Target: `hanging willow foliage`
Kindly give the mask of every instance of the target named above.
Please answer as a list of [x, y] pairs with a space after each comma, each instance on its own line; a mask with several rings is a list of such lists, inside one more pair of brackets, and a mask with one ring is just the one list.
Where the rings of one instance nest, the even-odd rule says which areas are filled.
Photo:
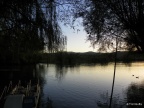
[[57, 14], [57, 9], [55, 0], [1, 0], [0, 3], [0, 49], [1, 53], [0, 58], [6, 58], [12, 55], [14, 59], [15, 57], [13, 56], [20, 56], [28, 52], [29, 53], [33, 53], [44, 50], [44, 46], [47, 46], [49, 51], [55, 51], [62, 50], [66, 44], [66, 38], [62, 33], [60, 27], [58, 23]]
[[[23, 42], [23, 41], [27, 40], [25, 44], [30, 44], [35, 48], [31, 48], [31, 49], [35, 49], [37, 46], [38, 51], [39, 50], [43, 47], [45, 43], [48, 45], [48, 49], [51, 50], [53, 50], [58, 49], [54, 47], [57, 46], [57, 47], [63, 44], [63, 45], [66, 44], [62, 41], [66, 38], [62, 35], [57, 19], [56, 5], [54, 1], [55, 0], [1, 0], [0, 5], [0, 12], [1, 16], [0, 17], [0, 32], [1, 36], [5, 36], [8, 35], [8, 37], [12, 38], [21, 46], [25, 46]], [[30, 46], [28, 45], [28, 49], [30, 49], [30, 48]], [[29, 41], [32, 41], [32, 44], [31, 42], [29, 43]], [[13, 43], [12, 43], [10, 44], [15, 44]]]

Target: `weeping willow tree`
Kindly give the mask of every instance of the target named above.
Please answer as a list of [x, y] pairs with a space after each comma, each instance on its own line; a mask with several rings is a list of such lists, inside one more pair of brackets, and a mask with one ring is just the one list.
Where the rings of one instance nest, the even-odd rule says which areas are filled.
[[55, 51], [62, 50], [66, 44], [66, 38], [62, 33], [59, 25], [58, 22], [57, 6], [56, 5], [55, 0], [1, 0], [0, 3], [0, 55], [0, 59], [1, 63], [9, 63], [7, 62], [18, 63], [24, 61], [28, 62], [32, 59], [37, 59], [32, 57], [41, 51], [43, 51], [44, 47], [47, 46], [48, 50], [51, 51]]

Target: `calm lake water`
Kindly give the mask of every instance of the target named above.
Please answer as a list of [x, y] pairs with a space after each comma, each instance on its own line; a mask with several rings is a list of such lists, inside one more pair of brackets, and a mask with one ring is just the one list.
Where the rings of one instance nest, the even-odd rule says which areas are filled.
[[[71, 67], [67, 66], [68, 67], [53, 65], [39, 64], [36, 69], [39, 75], [43, 80], [42, 89], [42, 97], [41, 97], [43, 108], [47, 107], [47, 103], [49, 103], [49, 98], [52, 102], [52, 106], [55, 108], [88, 108], [107, 107], [107, 104], [109, 104], [109, 100], [111, 92], [112, 83], [113, 75], [114, 65], [112, 62], [111, 64], [105, 65], [83, 65]], [[144, 67], [144, 62], [134, 62], [136, 63], [127, 64], [119, 63], [117, 64], [114, 91], [113, 98], [113, 102], [112, 106], [115, 108], [122, 108], [133, 106], [131, 105], [127, 105], [130, 104], [134, 104], [132, 103], [138, 104], [137, 107], [142, 107], [143, 102], [141, 98], [144, 100]]]
[[[35, 69], [24, 68], [22, 73], [18, 72], [4, 73], [6, 72], [0, 73], [1, 83], [0, 81], [0, 86], [4, 85], [7, 80], [7, 82], [10, 80], [14, 80], [18, 81], [20, 79], [24, 80], [26, 79], [35, 78], [39, 78], [41, 81], [41, 89], [40, 108], [47, 108], [51, 105], [55, 108], [107, 108], [108, 106], [111, 93], [112, 84], [114, 67], [114, 63], [110, 63], [107, 65], [90, 65], [68, 66], [61, 66], [52, 64], [46, 65], [48, 64], [37, 64]], [[114, 89], [113, 96], [113, 102], [112, 104], [113, 108], [124, 108], [134, 106], [134, 108], [137, 107], [144, 107], [144, 62], [136, 62], [134, 63], [129, 64], [119, 63], [117, 64]], [[131, 105], [134, 104], [136, 105]]]

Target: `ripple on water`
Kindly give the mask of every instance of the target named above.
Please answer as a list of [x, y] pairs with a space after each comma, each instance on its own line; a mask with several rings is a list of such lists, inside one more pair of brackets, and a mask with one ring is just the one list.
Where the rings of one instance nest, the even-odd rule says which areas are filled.
[[[112, 82], [113, 70], [113, 64], [109, 64], [109, 65], [102, 67], [104, 66], [80, 66], [79, 72], [75, 72], [74, 68], [72, 73], [70, 69], [69, 69], [65, 72], [61, 74], [61, 73], [56, 72], [55, 66], [51, 66], [49, 70], [51, 72], [45, 72], [45, 76], [47, 77], [42, 78], [45, 80], [45, 84], [43, 86], [43, 93], [46, 100], [47, 97], [51, 97], [53, 104], [54, 108], [96, 108], [97, 106], [97, 102], [99, 101], [103, 103], [107, 102], [108, 104], [111, 91]], [[139, 82], [143, 80], [144, 76], [143, 72], [144, 68], [143, 65], [131, 66], [129, 67], [122, 64], [120, 64], [117, 68], [115, 84], [114, 88], [113, 101], [118, 106], [126, 106], [127, 98], [127, 96], [132, 96], [137, 93], [136, 91], [132, 94], [128, 94], [127, 92], [130, 88], [131, 89], [135, 90], [134, 88], [138, 89], [140, 87]], [[141, 76], [139, 80], [131, 76], [133, 74]], [[134, 86], [130, 83], [135, 82], [136, 82], [138, 86], [134, 85]], [[52, 72], [50, 69], [54, 70]]]

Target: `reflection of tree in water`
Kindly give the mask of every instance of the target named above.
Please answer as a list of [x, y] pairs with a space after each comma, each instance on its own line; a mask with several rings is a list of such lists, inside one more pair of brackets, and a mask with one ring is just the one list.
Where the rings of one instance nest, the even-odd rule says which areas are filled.
[[[106, 93], [100, 94], [100, 97], [98, 101], [96, 101], [98, 108], [109, 108], [110, 98], [108, 92], [104, 92]], [[113, 99], [112, 103], [111, 108], [125, 108], [126, 104], [124, 101], [120, 100], [119, 96], [115, 96], [114, 98], [113, 96]]]
[[[112, 106], [112, 108], [144, 108], [143, 106], [144, 104], [144, 81], [139, 84], [135, 83], [131, 83], [126, 90], [125, 94], [123, 95], [126, 95], [126, 99], [120, 100], [118, 96], [117, 97], [113, 97]], [[102, 94], [100, 95], [101, 99], [100, 97], [99, 101], [96, 102], [98, 107], [101, 108], [108, 108], [109, 106], [109, 97], [108, 92]]]
[[79, 65], [68, 65], [56, 64], [56, 75], [55, 75], [58, 80], [61, 81], [65, 76], [68, 71], [69, 68], [72, 73], [74, 71], [74, 69], [78, 69], [76, 70], [79, 71]]
[[46, 81], [44, 80], [46, 80], [45, 77], [45, 76], [48, 71], [47, 70], [48, 66], [45, 64], [38, 64], [36, 67], [36, 72], [38, 76], [41, 81], [41, 83], [45, 84]]
[[53, 102], [51, 98], [47, 97], [46, 101], [41, 101], [39, 106], [37, 107], [40, 108], [53, 108], [52, 103], [53, 105]]
[[128, 87], [126, 91], [127, 99], [127, 104], [140, 104], [138, 105], [127, 105], [128, 108], [132, 108], [130, 107], [135, 108], [143, 108], [144, 102], [144, 80], [143, 82], [139, 84], [133, 83]]
[[52, 104], [53, 102], [48, 96], [46, 104], [46, 108], [53, 108]]
[[61, 81], [64, 77], [68, 71], [68, 67], [67, 67], [63, 65], [56, 65], [56, 75], [55, 75], [58, 80]]
[[51, 105], [49, 99], [50, 101], [49, 97], [46, 101], [45, 103], [45, 99], [43, 99], [45, 94], [44, 93], [43, 91], [45, 83], [46, 83], [45, 77], [44, 77], [46, 73], [46, 69], [44, 68], [47, 68], [47, 65], [42, 64], [38, 64], [36, 67], [36, 73], [39, 79], [41, 90], [41, 92], [39, 102], [38, 108], [51, 108], [53, 107], [49, 107], [47, 106]]
[[132, 65], [132, 63], [130, 62], [124, 62], [126, 63], [122, 63], [126, 66], [131, 67]]

